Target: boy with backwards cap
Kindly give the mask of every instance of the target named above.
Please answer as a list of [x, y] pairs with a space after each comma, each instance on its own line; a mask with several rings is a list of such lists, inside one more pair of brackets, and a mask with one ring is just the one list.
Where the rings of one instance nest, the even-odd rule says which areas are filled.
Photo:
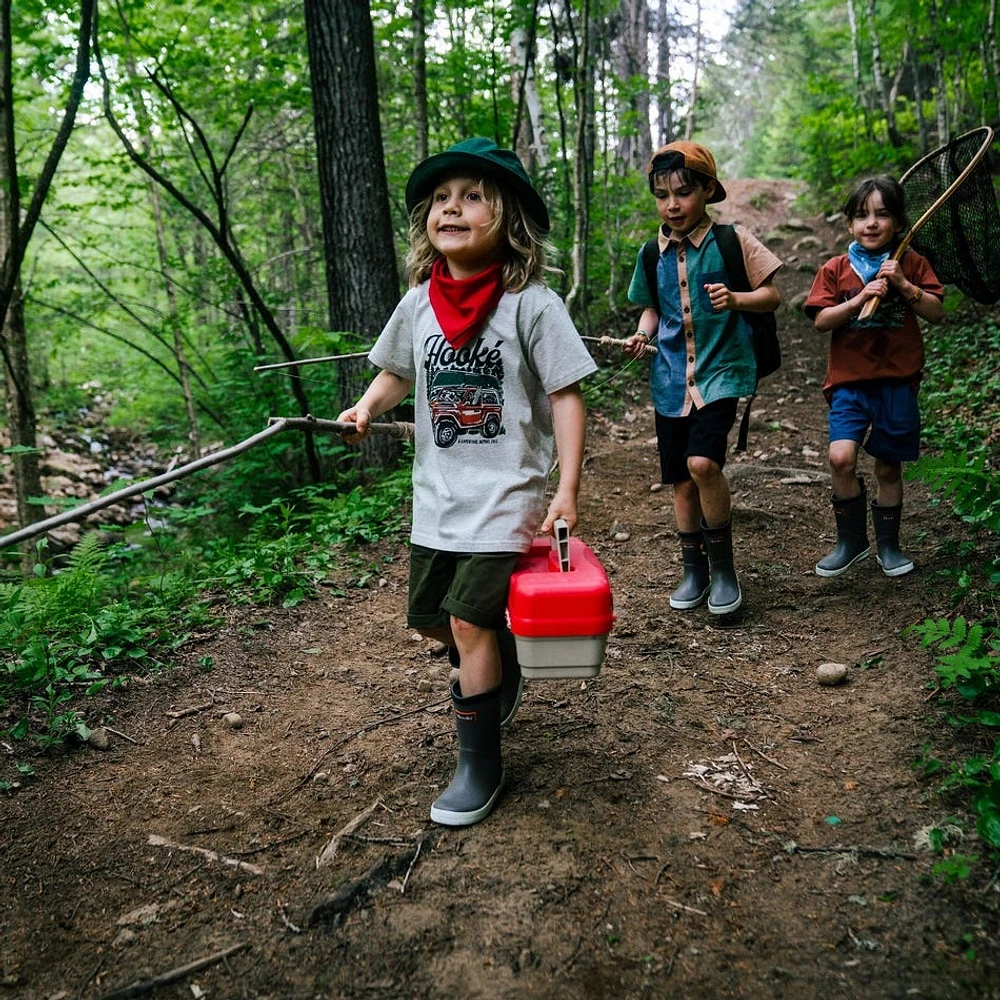
[[643, 308], [636, 333], [626, 341], [624, 351], [633, 358], [642, 355], [651, 343], [656, 349], [649, 371], [663, 484], [673, 485], [674, 512], [682, 554], [683, 578], [668, 600], [672, 609], [695, 609], [707, 599], [712, 614], [734, 613], [742, 604], [742, 594], [734, 564], [729, 486], [724, 474], [729, 432], [735, 423], [738, 398], [754, 393], [756, 376], [751, 327], [743, 312], [774, 312], [782, 298], [771, 280], [783, 263], [741, 225], [735, 228], [752, 292], [732, 292], [707, 206], [726, 198], [711, 151], [696, 143], [680, 140], [657, 149], [648, 166], [648, 180], [660, 220], [656, 296], [649, 289], [640, 251], [627, 296]]

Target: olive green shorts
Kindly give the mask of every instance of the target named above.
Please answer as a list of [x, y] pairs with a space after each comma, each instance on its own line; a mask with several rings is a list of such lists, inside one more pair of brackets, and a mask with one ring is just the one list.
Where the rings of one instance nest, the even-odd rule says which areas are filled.
[[499, 629], [505, 621], [509, 582], [519, 557], [518, 552], [486, 553], [455, 553], [432, 549], [414, 544], [411, 548], [407, 626], [418, 630], [432, 628], [450, 627], [450, 617], [454, 616], [482, 628]]

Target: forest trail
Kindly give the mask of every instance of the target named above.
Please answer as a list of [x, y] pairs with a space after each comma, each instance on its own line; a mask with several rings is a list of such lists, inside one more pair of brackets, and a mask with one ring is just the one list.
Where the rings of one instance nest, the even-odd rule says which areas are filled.
[[[447, 698], [448, 663], [405, 627], [406, 550], [379, 545], [383, 579], [363, 590], [344, 579], [320, 599], [293, 609], [232, 609], [223, 627], [190, 646], [180, 668], [104, 698], [110, 746], [39, 762], [37, 779], [0, 803], [4, 835], [0, 880], [0, 998], [108, 1000], [125, 995], [214, 1000], [704, 998], [999, 998], [996, 885], [932, 881], [926, 831], [950, 814], [913, 766], [926, 743], [945, 751], [956, 738], [929, 700], [930, 658], [902, 628], [951, 606], [941, 569], [953, 527], [919, 487], [908, 485], [903, 537], [919, 568], [907, 577], [886, 579], [872, 559], [841, 579], [821, 580], [811, 569], [833, 540], [822, 385], [826, 343], [790, 304], [807, 288], [815, 265], [838, 248], [839, 232], [819, 216], [775, 234], [797, 214], [788, 183], [733, 181], [717, 216], [771, 236], [786, 265], [781, 274], [783, 367], [761, 387], [747, 453], [731, 460], [736, 548], [746, 604], [732, 619], [670, 610], [666, 600], [680, 573], [668, 491], [659, 490], [651, 411], [645, 400], [614, 420], [592, 407], [579, 530], [610, 572], [617, 618], [600, 675], [587, 681], [529, 681], [520, 713], [504, 736], [508, 786], [493, 815], [473, 828], [452, 831], [429, 824], [428, 805], [453, 772], [454, 738]], [[815, 669], [827, 661], [848, 666], [844, 685], [821, 687]], [[608, 353], [600, 363], [610, 377], [622, 360]]]

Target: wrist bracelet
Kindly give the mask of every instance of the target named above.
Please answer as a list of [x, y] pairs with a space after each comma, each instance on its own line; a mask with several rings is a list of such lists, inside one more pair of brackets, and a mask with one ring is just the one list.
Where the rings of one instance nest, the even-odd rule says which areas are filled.
[[649, 335], [645, 331], [641, 329], [637, 329], [635, 335], [640, 336], [648, 343], [649, 343], [651, 339]]
[[922, 288], [918, 286], [916, 293], [907, 299], [909, 304], [913, 304], [919, 301], [923, 296], [924, 292]]

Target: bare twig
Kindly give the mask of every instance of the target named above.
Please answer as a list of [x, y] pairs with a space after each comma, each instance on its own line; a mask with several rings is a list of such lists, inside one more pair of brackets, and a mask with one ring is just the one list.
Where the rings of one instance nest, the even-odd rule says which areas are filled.
[[264, 875], [263, 869], [238, 859], [225, 856], [205, 848], [177, 843], [155, 834], [150, 834], [147, 841], [148, 845], [165, 847], [171, 849], [199, 855], [209, 860], [219, 862], [223, 864], [254, 875]]
[[122, 988], [103, 995], [98, 1000], [128, 1000], [152, 992], [161, 986], [169, 984], [224, 960], [234, 954], [250, 947], [249, 941], [230, 946], [220, 951], [171, 970], [144, 981], [137, 981]]
[[178, 719], [199, 713], [212, 708], [215, 704], [214, 697], [207, 702], [197, 705], [178, 710], [170, 711], [165, 714], [170, 718]]
[[333, 835], [316, 859], [315, 864], [317, 869], [331, 864], [335, 858], [341, 839], [346, 836], [352, 834], [358, 829], [380, 808], [385, 808], [380, 797], [364, 810], [353, 818]]
[[793, 841], [785, 843], [785, 851], [790, 854], [831, 854], [854, 855], [892, 859], [916, 860], [917, 855], [892, 848], [882, 848], [857, 845], [822, 847], [813, 847], [801, 845]]
[[708, 916], [707, 912], [681, 904], [680, 902], [664, 897], [659, 897], [662, 901], [671, 906], [682, 911], [701, 916]]
[[745, 744], [762, 758], [782, 770], [787, 770], [787, 767], [771, 757], [765, 754], [757, 747], [744, 738]]

